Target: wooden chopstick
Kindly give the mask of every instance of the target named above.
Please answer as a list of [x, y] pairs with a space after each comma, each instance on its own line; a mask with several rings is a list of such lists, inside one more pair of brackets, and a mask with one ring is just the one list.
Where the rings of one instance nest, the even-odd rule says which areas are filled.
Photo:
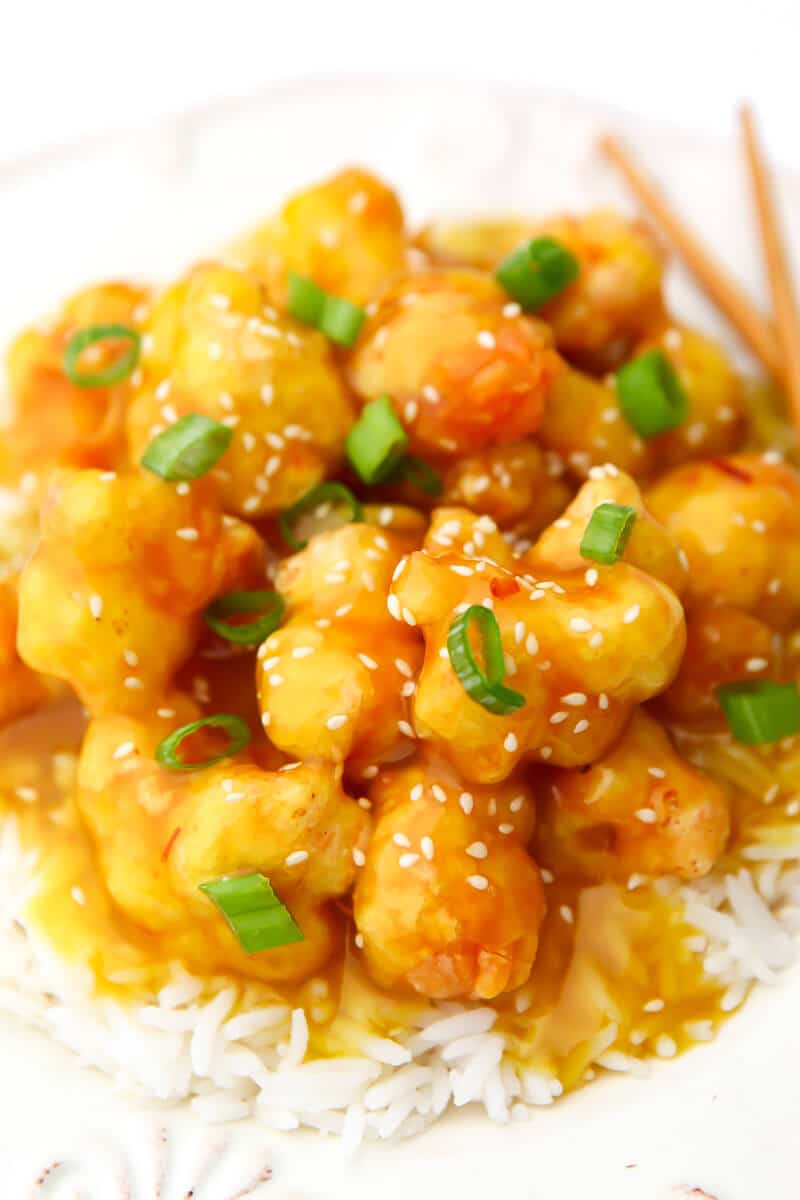
[[760, 230], [762, 246], [771, 292], [776, 325], [784, 363], [784, 380], [792, 410], [795, 426], [800, 431], [800, 315], [793, 289], [790, 265], [782, 239], [770, 180], [751, 109], [745, 104], [740, 111], [741, 130], [745, 157], [750, 176]]
[[620, 171], [636, 196], [667, 234], [700, 286], [726, 317], [770, 374], [781, 380], [785, 379], [784, 358], [781, 345], [774, 328], [747, 296], [739, 285], [707, 251], [693, 232], [672, 208], [655, 184], [644, 174], [630, 154], [615, 137], [608, 135], [600, 140], [599, 145], [604, 154]]

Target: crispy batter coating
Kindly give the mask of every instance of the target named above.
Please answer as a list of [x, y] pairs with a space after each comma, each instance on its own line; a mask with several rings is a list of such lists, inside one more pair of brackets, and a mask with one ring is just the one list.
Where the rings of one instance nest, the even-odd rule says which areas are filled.
[[156, 300], [147, 325], [145, 381], [130, 407], [127, 427], [132, 456], [138, 459], [154, 435], [189, 412], [200, 412], [233, 428], [233, 440], [214, 473], [221, 483], [223, 500], [228, 511], [256, 518], [290, 505], [325, 476], [341, 457], [346, 434], [354, 419], [353, 408], [337, 372], [325, 337], [283, 316], [267, 304], [263, 288], [252, 274], [209, 262], [198, 266]]
[[18, 609], [16, 586], [13, 580], [2, 580], [0, 584], [0, 727], [36, 710], [46, 704], [55, 694], [54, 683], [39, 675], [23, 662], [17, 650], [17, 631]]
[[800, 478], [790, 466], [754, 455], [739, 455], [732, 457], [682, 465], [662, 477], [647, 493], [647, 505], [656, 518], [662, 522], [683, 549], [690, 563], [687, 602], [714, 601], [728, 604], [758, 616], [776, 629], [792, 628], [800, 616]]
[[[18, 336], [9, 349], [7, 362], [12, 413], [8, 439], [18, 464], [28, 470], [39, 470], [54, 463], [77, 466], [115, 467], [125, 460], [124, 415], [131, 390], [130, 379], [106, 388], [75, 386], [64, 373], [63, 354], [71, 337], [80, 329], [97, 324], [121, 324], [134, 329], [140, 328], [148, 296], [147, 290], [127, 284], [111, 282], [87, 288], [68, 299], [58, 316], [45, 326], [30, 327]], [[112, 361], [119, 348], [108, 342], [86, 351], [80, 362], [83, 369], [96, 370]]]
[[197, 638], [202, 611], [213, 598], [248, 580], [263, 578], [261, 540], [252, 528], [220, 513], [214, 483], [205, 477], [193, 484], [171, 485], [146, 472], [124, 475], [89, 470], [56, 472], [42, 510], [41, 542], [20, 577], [19, 651], [31, 667], [68, 681], [93, 713], [147, 711], [169, 684], [176, 669], [189, 654]]
[[[184, 696], [169, 695], [165, 718], [154, 713], [137, 718], [111, 714], [94, 721], [87, 732], [79, 766], [78, 805], [96, 844], [103, 873], [113, 899], [137, 925], [160, 937], [163, 948], [205, 972], [229, 970], [267, 981], [301, 981], [322, 967], [341, 944], [340, 922], [329, 901], [350, 889], [355, 873], [353, 852], [366, 847], [368, 818], [361, 808], [343, 793], [335, 773], [328, 766], [295, 764], [296, 769], [267, 772], [247, 761], [246, 755], [195, 772], [167, 772], [154, 761], [155, 746], [170, 730], [197, 717], [197, 710]], [[265, 873], [306, 937], [301, 943], [252, 955], [245, 954], [214, 904], [199, 889], [200, 884], [220, 876], [256, 870]], [[203, 756], [202, 744], [194, 747]]]
[[586, 769], [551, 772], [544, 838], [546, 862], [574, 863], [594, 878], [624, 880], [633, 872], [651, 875], [674, 874], [688, 880], [707, 874], [724, 849], [729, 833], [729, 812], [726, 794], [718, 784], [679, 756], [662, 727], [642, 710], [635, 712], [624, 734], [609, 753]]
[[419, 244], [436, 262], [492, 269], [525, 240], [542, 236], [552, 237], [570, 249], [580, 263], [580, 275], [575, 282], [540, 310], [540, 314], [552, 327], [558, 347], [566, 356], [595, 370], [608, 369], [621, 360], [634, 343], [657, 321], [662, 311], [661, 283], [663, 266], [661, 252], [649, 231], [641, 223], [629, 221], [611, 210], [599, 209], [579, 217], [559, 216], [540, 221], [520, 218], [465, 222], [439, 222], [423, 233]]
[[348, 773], [357, 775], [371, 764], [413, 752], [409, 721], [415, 679], [421, 663], [423, 648], [420, 633], [392, 620], [385, 605], [397, 562], [421, 543], [418, 536], [380, 530], [367, 524], [350, 524], [312, 538], [306, 550], [282, 562], [276, 585], [286, 600], [287, 614], [283, 627], [270, 636], [259, 651], [258, 690], [264, 725], [272, 741], [287, 753], [303, 758], [320, 758], [330, 762], [348, 762]]
[[354, 895], [354, 915], [369, 972], [380, 985], [410, 988], [428, 997], [491, 999], [526, 982], [535, 956], [545, 904], [540, 872], [524, 847], [533, 830], [533, 798], [529, 785], [511, 780], [494, 787], [466, 785], [448, 765], [426, 756], [411, 765], [382, 770], [370, 792], [379, 815]]
[[290, 271], [313, 278], [323, 289], [361, 305], [371, 299], [393, 275], [400, 273], [407, 264], [403, 213], [395, 192], [364, 169], [349, 168], [293, 195], [277, 215], [237, 241], [231, 249], [232, 258], [248, 267], [262, 279], [274, 304], [285, 308], [287, 276]]
[[[467, 779], [488, 783], [507, 777], [521, 759], [530, 757], [560, 765], [587, 764], [603, 754], [622, 729], [634, 705], [661, 692], [675, 676], [685, 647], [683, 608], [671, 587], [624, 560], [610, 566], [590, 566], [578, 556], [561, 567], [539, 554], [538, 545], [527, 555], [515, 557], [496, 534], [486, 533], [486, 519], [449, 510], [447, 526], [433, 529], [422, 552], [413, 553], [396, 575], [387, 605], [397, 622], [422, 627], [426, 646], [425, 659], [414, 701], [414, 724], [418, 737], [435, 742]], [[490, 606], [499, 625], [506, 662], [506, 684], [526, 697], [524, 706], [508, 716], [492, 713], [470, 698], [452, 668], [446, 645], [454, 612], [471, 605]], [[546, 545], [557, 537], [546, 531], [541, 541]], [[476, 526], [484, 541], [477, 546], [474, 534]], [[443, 531], [451, 546], [442, 544]]]
[[506, 307], [507, 297], [489, 276], [478, 272], [438, 270], [403, 276], [381, 298], [363, 330], [349, 363], [349, 380], [363, 402], [388, 393], [407, 430], [415, 453], [445, 458], [520, 439], [538, 429], [550, 387], [561, 365], [546, 325]]

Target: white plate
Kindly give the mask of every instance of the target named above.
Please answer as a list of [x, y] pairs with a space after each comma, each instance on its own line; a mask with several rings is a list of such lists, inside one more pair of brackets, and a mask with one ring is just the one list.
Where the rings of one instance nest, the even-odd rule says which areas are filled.
[[[5, 277], [0, 293], [0, 341], [82, 283], [107, 274], [163, 279], [271, 209], [288, 190], [350, 161], [374, 167], [400, 189], [413, 220], [441, 211], [579, 208], [605, 201], [627, 206], [626, 196], [592, 149], [597, 131], [610, 125], [624, 134], [664, 179], [682, 208], [757, 297], [764, 292], [745, 179], [733, 145], [720, 145], [569, 99], [486, 86], [400, 80], [385, 82], [316, 82], [273, 89], [252, 100], [196, 113], [133, 137], [106, 140], [0, 173], [0, 255]], [[498, 1195], [510, 1200], [674, 1200], [699, 1188], [719, 1200], [798, 1200], [797, 1148], [800, 1117], [800, 972], [774, 989], [760, 991], [710, 1045], [654, 1069], [650, 1079], [609, 1078], [537, 1114], [530, 1123], [500, 1128], [467, 1113], [457, 1114], [411, 1143], [367, 1148], [355, 1164], [345, 1162], [335, 1144], [311, 1134], [276, 1135], [251, 1124], [205, 1131], [194, 1116], [134, 1101], [65, 1051], [6, 1018], [0, 1019], [0, 1195], [3, 1200], [27, 1200], [28, 1196], [124, 1200], [121, 1165], [93, 1183], [86, 1174], [57, 1172], [41, 1190], [32, 1188], [37, 1171], [66, 1153], [96, 1175], [105, 1160], [97, 1146], [118, 1147], [134, 1169], [132, 1200], [183, 1200], [210, 1151], [218, 1164], [196, 1200], [227, 1200], [271, 1158], [275, 1177], [252, 1196], [362, 1200], [458, 1195], [459, 1200]], [[671, 301], [680, 315], [722, 335], [726, 330], [678, 269], [668, 284]], [[779, 181], [794, 248], [800, 260], [800, 179], [784, 174]], [[156, 1183], [161, 1127], [167, 1130], [168, 1185], [161, 1194]], [[217, 1141], [228, 1138], [226, 1154], [217, 1154]]]

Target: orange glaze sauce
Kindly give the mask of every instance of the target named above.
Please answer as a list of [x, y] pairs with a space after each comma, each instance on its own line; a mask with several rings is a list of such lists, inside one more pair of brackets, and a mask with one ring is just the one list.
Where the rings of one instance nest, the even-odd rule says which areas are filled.
[[[589, 1064], [611, 1044], [634, 1057], [670, 1056], [705, 1038], [726, 1015], [719, 1006], [723, 991], [703, 970], [703, 937], [686, 923], [675, 889], [646, 882], [633, 886], [593, 883], [553, 863], [546, 884], [548, 911], [532, 976], [525, 986], [495, 1002], [500, 1017], [497, 1027], [509, 1035], [512, 1051], [526, 1067], [556, 1073], [567, 1089], [593, 1076]], [[19, 722], [0, 733], [0, 815], [13, 812], [19, 820], [24, 845], [39, 850], [38, 890], [28, 909], [29, 918], [67, 961], [91, 969], [98, 993], [141, 1002], [169, 979], [169, 955], [157, 936], [142, 930], [116, 908], [104, 884], [94, 849], [81, 823], [72, 796], [78, 753], [86, 722], [79, 706], [71, 700]], [[368, 980], [352, 942], [342, 957], [300, 987], [279, 989], [253, 981], [242, 1003], [286, 1002], [303, 1005], [309, 1017], [312, 1052], [321, 1055], [357, 1054], [365, 1028], [385, 1037], [412, 1023], [422, 1004], [414, 995], [387, 994]], [[776, 842], [796, 834], [800, 821], [790, 804], [767, 804], [754, 793], [762, 778], [775, 778], [775, 768], [763, 752], [745, 751], [754, 787], [736, 800], [734, 846], [722, 865], [730, 872], [748, 864], [735, 849], [744, 836]], [[222, 691], [233, 700], [232, 679], [251, 668], [239, 655], [233, 662], [211, 656], [191, 663], [192, 676], [208, 680], [209, 703], [216, 704]], [[711, 738], [694, 743], [691, 754], [720, 776], [733, 770], [722, 741]], [[800, 779], [800, 748], [782, 756], [779, 774], [786, 788]], [[152, 854], [164, 852], [159, 841]]]

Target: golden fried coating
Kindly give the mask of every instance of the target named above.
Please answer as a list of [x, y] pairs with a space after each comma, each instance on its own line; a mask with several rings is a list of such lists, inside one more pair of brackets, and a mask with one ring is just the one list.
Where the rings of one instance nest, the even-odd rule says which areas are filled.
[[657, 699], [658, 712], [668, 719], [682, 724], [722, 729], [726, 723], [714, 693], [718, 686], [746, 679], [761, 679], [774, 672], [775, 660], [772, 629], [760, 619], [729, 605], [700, 602], [687, 613], [687, 638], [686, 651], [679, 671], [669, 688]]
[[254, 529], [221, 514], [213, 482], [205, 478], [190, 484], [171, 485], [145, 472], [122, 476], [108, 472], [62, 470], [54, 474], [42, 511], [41, 542], [20, 577], [19, 651], [26, 664], [69, 682], [93, 713], [146, 711], [167, 686], [196, 641], [203, 609], [214, 597], [248, 580], [263, 579], [262, 545]]
[[495, 787], [467, 786], [449, 766], [424, 756], [412, 765], [385, 769], [379, 774], [369, 794], [379, 813], [363, 870], [359, 874], [354, 897], [354, 917], [369, 972], [380, 985], [410, 988], [428, 997], [491, 999], [526, 982], [535, 957], [545, 905], [540, 872], [524, 847], [533, 830], [533, 797], [528, 785], [510, 780]]
[[[396, 622], [422, 627], [426, 646], [425, 659], [414, 701], [414, 726], [420, 739], [435, 741], [466, 779], [489, 783], [507, 777], [522, 757], [560, 765], [587, 764], [603, 754], [622, 729], [634, 705], [661, 692], [675, 676], [685, 647], [684, 611], [674, 592], [665, 584], [624, 560], [610, 566], [581, 565], [554, 566], [538, 555], [538, 546], [527, 555], [511, 558], [508, 547], [474, 543], [475, 520], [486, 528], [486, 520], [464, 511], [458, 517], [451, 511], [445, 532], [453, 547], [443, 546], [441, 525], [429, 537], [422, 552], [413, 553], [397, 573], [387, 605]], [[506, 665], [506, 684], [526, 698], [524, 706], [506, 716], [492, 713], [471, 698], [458, 679], [448, 656], [447, 641], [454, 614], [473, 604], [493, 610], [501, 633]]]
[[293, 272], [313, 278], [323, 289], [361, 305], [366, 302], [407, 265], [403, 213], [395, 193], [377, 178], [362, 169], [349, 168], [291, 196], [279, 214], [236, 242], [231, 249], [232, 259], [246, 266], [262, 279], [274, 304], [285, 308], [288, 272]]
[[381, 298], [365, 326], [349, 363], [349, 380], [363, 402], [388, 394], [405, 426], [414, 452], [447, 458], [514, 441], [534, 432], [541, 422], [546, 397], [561, 364], [545, 324], [520, 314], [518, 306], [507, 307], [507, 297], [489, 276], [477, 272], [437, 270], [402, 277]]
[[18, 610], [16, 587], [12, 580], [2, 580], [0, 584], [0, 727], [5, 725], [45, 705], [55, 694], [53, 683], [39, 675], [23, 662], [17, 650], [17, 632]]
[[[87, 387], [74, 385], [64, 372], [63, 354], [72, 336], [81, 329], [98, 324], [120, 324], [136, 330], [141, 327], [148, 295], [147, 290], [122, 283], [108, 283], [87, 288], [67, 300], [57, 317], [45, 326], [31, 327], [18, 336], [9, 349], [7, 365], [12, 413], [8, 439], [18, 465], [34, 472], [53, 463], [77, 466], [115, 467], [125, 460], [124, 416], [132, 385], [129, 379], [111, 387]], [[85, 370], [96, 370], [108, 364], [118, 352], [118, 344], [105, 342], [85, 351], [80, 363]]]
[[[103, 873], [114, 901], [137, 925], [159, 937], [163, 949], [205, 972], [228, 970], [267, 981], [300, 981], [320, 969], [340, 945], [340, 923], [329, 901], [350, 889], [355, 873], [354, 857], [366, 847], [368, 818], [356, 803], [345, 796], [333, 771], [328, 767], [293, 764], [296, 769], [265, 772], [240, 755], [211, 767], [185, 772], [164, 770], [154, 760], [155, 746], [174, 728], [197, 717], [197, 710], [186, 698], [174, 693], [159, 711], [139, 718], [110, 714], [93, 722], [87, 731], [79, 767], [78, 804], [96, 845]], [[221, 876], [251, 871], [264, 872], [304, 933], [303, 942], [256, 954], [245, 954], [220, 914], [198, 885]]]
[[600, 209], [578, 217], [555, 217], [542, 221], [519, 218], [465, 222], [440, 222], [426, 229], [418, 243], [436, 262], [492, 269], [523, 242], [542, 235], [556, 239], [577, 257], [581, 270], [577, 280], [540, 310], [540, 314], [552, 327], [559, 351], [596, 371], [612, 368], [661, 316], [662, 255], [651, 234], [643, 225], [627, 220], [613, 211]]
[[348, 773], [358, 774], [372, 764], [414, 750], [409, 720], [415, 679], [421, 663], [423, 648], [420, 633], [392, 620], [386, 606], [392, 575], [399, 560], [419, 545], [420, 537], [381, 530], [366, 524], [350, 524], [312, 538], [306, 550], [283, 561], [276, 583], [287, 604], [286, 620], [281, 628], [269, 637], [259, 651], [258, 690], [264, 725], [271, 740], [289, 755], [347, 763]]
[[800, 478], [790, 466], [755, 455], [739, 455], [733, 457], [683, 465], [663, 476], [647, 493], [647, 506], [677, 541], [689, 560], [688, 603], [707, 600], [725, 603], [754, 614], [778, 630], [792, 627], [800, 616]]
[[202, 264], [168, 290], [155, 303], [147, 327], [144, 383], [130, 406], [127, 428], [133, 458], [138, 459], [154, 436], [189, 412], [200, 412], [233, 428], [233, 441], [213, 473], [220, 480], [226, 510], [256, 518], [288, 506], [321, 480], [341, 457], [346, 434], [354, 419], [353, 409], [337, 373], [325, 337], [277, 313], [266, 303], [262, 287], [251, 274], [216, 264]]
[[443, 503], [459, 507], [467, 507], [475, 512], [489, 516], [502, 528], [513, 531], [517, 537], [535, 539], [544, 528], [559, 515], [571, 498], [571, 490], [564, 478], [560, 465], [552, 461], [532, 439], [493, 447], [459, 459], [444, 473]]
[[653, 469], [655, 458], [652, 443], [641, 439], [624, 416], [611, 381], [603, 382], [571, 366], [558, 374], [551, 389], [537, 436], [542, 445], [559, 456], [579, 478], [585, 477], [593, 466], [612, 462], [620, 469], [637, 478], [648, 475]]
[[651, 875], [674, 874], [686, 880], [706, 875], [725, 848], [729, 832], [728, 798], [718, 784], [679, 756], [661, 726], [639, 709], [613, 750], [587, 769], [552, 772], [543, 840], [546, 862], [574, 863], [594, 878], [624, 880], [633, 872]]

